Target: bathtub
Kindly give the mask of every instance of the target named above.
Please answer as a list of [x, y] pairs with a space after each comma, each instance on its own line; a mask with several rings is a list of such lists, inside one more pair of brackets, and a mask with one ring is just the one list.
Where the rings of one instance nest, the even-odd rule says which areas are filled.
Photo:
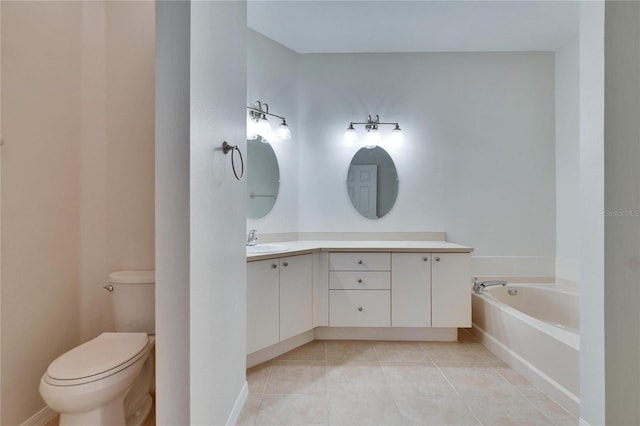
[[472, 294], [472, 310], [473, 332], [476, 337], [495, 354], [575, 416], [579, 418], [579, 297], [577, 293], [554, 285], [544, 284], [517, 284], [487, 288], [482, 295]]

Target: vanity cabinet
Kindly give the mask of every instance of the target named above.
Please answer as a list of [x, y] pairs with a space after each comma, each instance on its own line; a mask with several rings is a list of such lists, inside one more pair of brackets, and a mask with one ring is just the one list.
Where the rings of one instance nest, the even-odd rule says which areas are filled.
[[312, 329], [313, 301], [313, 276], [313, 262], [311, 254], [294, 256], [250, 262], [247, 265], [247, 353], [251, 353]]
[[466, 253], [408, 253], [404, 252], [382, 253], [333, 253], [329, 253], [329, 326], [336, 327], [435, 327], [446, 328], [471, 327], [470, 255]]

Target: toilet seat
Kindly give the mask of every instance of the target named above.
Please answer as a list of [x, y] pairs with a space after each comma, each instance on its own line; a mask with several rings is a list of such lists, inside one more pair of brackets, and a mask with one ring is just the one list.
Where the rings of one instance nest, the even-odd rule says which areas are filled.
[[151, 347], [147, 333], [104, 333], [94, 339], [81, 345], [62, 355], [52, 362], [43, 378], [45, 382], [53, 386], [75, 386], [97, 381], [120, 372], [136, 362], [141, 358], [147, 355]]

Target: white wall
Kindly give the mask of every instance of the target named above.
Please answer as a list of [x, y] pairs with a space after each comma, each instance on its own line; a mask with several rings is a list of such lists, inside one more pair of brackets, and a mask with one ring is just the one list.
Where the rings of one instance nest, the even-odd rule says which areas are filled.
[[38, 393], [39, 379], [54, 358], [103, 331], [110, 330], [112, 322], [109, 307], [109, 293], [103, 290], [107, 271], [121, 267], [152, 268], [154, 264], [153, 205], [153, 85], [136, 83], [140, 76], [153, 80], [153, 22], [154, 4], [150, 2], [2, 2], [2, 102], [4, 146], [2, 160], [2, 326], [2, 424], [13, 425], [25, 421], [45, 406]]
[[592, 425], [605, 425], [605, 387], [604, 364], [605, 360], [604, 331], [604, 288], [605, 284], [604, 265], [604, 118], [604, 2], [593, 2], [581, 2], [580, 15], [580, 205], [580, 229], [581, 243], [580, 251], [581, 325], [580, 387], [581, 407], [581, 420]]
[[[553, 276], [555, 249], [554, 59], [552, 53], [456, 53], [452, 54], [309, 54], [300, 56], [299, 128], [303, 148], [300, 161], [300, 231], [446, 231], [448, 239], [473, 246], [479, 256], [532, 256], [546, 264], [542, 268]], [[365, 121], [368, 114], [379, 114], [382, 121], [398, 121], [406, 137], [400, 149], [388, 149], [398, 168], [399, 192], [396, 204], [387, 216], [374, 222], [361, 217], [350, 204], [345, 184], [348, 165], [357, 148], [344, 145], [343, 134], [350, 121]]]
[[605, 222], [604, 307], [606, 363], [606, 425], [640, 424], [640, 314], [638, 305], [640, 299], [640, 180], [640, 2], [607, 2], [605, 8], [605, 64], [606, 68], [604, 137], [606, 142], [604, 151], [605, 187]]
[[580, 260], [580, 150], [579, 117], [579, 93], [580, 53], [579, 37], [576, 37], [555, 52], [555, 84], [556, 112], [555, 142], [556, 164], [556, 277], [565, 283], [575, 285], [579, 284]]
[[246, 2], [160, 2], [157, 6], [157, 169], [157, 257], [158, 261], [156, 294], [158, 349], [157, 380], [158, 403], [157, 420], [158, 424], [234, 424], [247, 392], [245, 377], [246, 321], [245, 205], [246, 183], [236, 181], [230, 168], [230, 158], [219, 149], [225, 140], [246, 152], [245, 104], [246, 94]]
[[[298, 231], [298, 187], [299, 177], [305, 172], [300, 170], [299, 153], [301, 143], [298, 116], [298, 85], [297, 54], [289, 49], [250, 29], [247, 29], [247, 105], [252, 105], [257, 100], [268, 103], [271, 112], [285, 117], [293, 137], [288, 141], [276, 141], [271, 144], [278, 159], [280, 171], [280, 185], [278, 198], [271, 212], [261, 219], [247, 219], [247, 229], [258, 229], [259, 233], [281, 233]], [[269, 117], [274, 130], [280, 124], [274, 117]], [[251, 159], [248, 158], [250, 168]]]

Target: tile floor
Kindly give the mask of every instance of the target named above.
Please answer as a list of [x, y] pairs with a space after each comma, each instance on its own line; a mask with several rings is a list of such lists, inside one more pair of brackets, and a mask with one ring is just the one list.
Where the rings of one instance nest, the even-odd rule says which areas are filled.
[[315, 341], [287, 353], [273, 360], [248, 369], [247, 376], [250, 393], [239, 420], [238, 425], [523, 425], [577, 425], [578, 421], [476, 341], [466, 331], [460, 330], [460, 342], [448, 343], [415, 342], [321, 341]]

